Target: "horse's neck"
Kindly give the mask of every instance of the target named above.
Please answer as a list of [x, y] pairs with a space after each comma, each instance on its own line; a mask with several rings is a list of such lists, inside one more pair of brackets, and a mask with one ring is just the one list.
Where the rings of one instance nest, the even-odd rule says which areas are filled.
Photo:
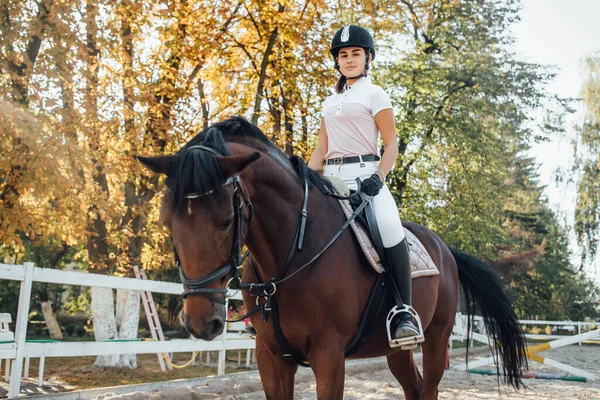
[[[261, 280], [267, 280], [273, 278], [279, 278], [282, 273], [282, 268], [292, 246], [296, 246], [295, 238], [300, 218], [304, 194], [302, 186], [298, 184], [298, 178], [293, 176], [282, 179], [282, 175], [276, 176], [272, 173], [261, 174], [260, 186], [255, 190], [256, 198], [251, 199], [255, 205], [255, 216], [249, 231], [247, 244], [257, 265]], [[310, 190], [309, 198], [308, 217], [305, 234], [306, 240], [317, 233], [311, 219], [325, 218], [326, 211], [323, 206], [328, 202], [318, 190]], [[294, 257], [293, 266], [299, 258], [297, 253]]]

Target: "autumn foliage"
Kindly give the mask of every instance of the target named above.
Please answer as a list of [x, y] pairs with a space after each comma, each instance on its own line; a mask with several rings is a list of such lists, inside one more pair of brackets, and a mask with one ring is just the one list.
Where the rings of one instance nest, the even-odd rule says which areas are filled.
[[[172, 153], [202, 128], [233, 114], [243, 115], [257, 125], [289, 155], [309, 156], [319, 124], [321, 104], [337, 77], [328, 49], [330, 37], [342, 24], [359, 23], [372, 30], [379, 50], [372, 75], [393, 97], [401, 157], [388, 182], [400, 205], [402, 217], [430, 226], [448, 241], [492, 260], [504, 259], [503, 265], [525, 253], [542, 258], [553, 244], [534, 233], [511, 236], [515, 228], [514, 211], [525, 212], [546, 207], [533, 172], [521, 156], [533, 140], [542, 140], [560, 131], [561, 126], [547, 126], [543, 131], [532, 131], [531, 111], [552, 104], [559, 114], [565, 112], [564, 103], [543, 91], [552, 74], [540, 66], [516, 61], [507, 46], [519, 3], [513, 0], [460, 1], [450, 0], [420, 0], [385, 2], [273, 1], [204, 0], [148, 1], [5, 0], [0, 3], [0, 233], [3, 254], [22, 257], [24, 241], [42, 244], [51, 240], [78, 249], [91, 271], [128, 274], [133, 263], [149, 268], [171, 268], [170, 244], [157, 218], [162, 182], [137, 164], [133, 156]], [[528, 204], [515, 203], [515, 195], [524, 190], [535, 190]], [[514, 182], [517, 169], [532, 178], [525, 189]], [[551, 217], [543, 223], [558, 224]]]

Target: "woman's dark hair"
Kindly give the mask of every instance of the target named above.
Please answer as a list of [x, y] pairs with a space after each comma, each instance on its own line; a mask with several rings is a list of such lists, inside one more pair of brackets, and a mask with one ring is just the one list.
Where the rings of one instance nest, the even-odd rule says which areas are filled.
[[341, 75], [335, 87], [335, 91], [339, 94], [343, 92], [347, 81], [347, 78], [343, 75]]

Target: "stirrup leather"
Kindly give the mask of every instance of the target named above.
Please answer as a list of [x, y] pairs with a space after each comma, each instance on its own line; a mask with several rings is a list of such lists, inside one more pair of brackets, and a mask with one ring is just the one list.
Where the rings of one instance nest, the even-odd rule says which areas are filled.
[[[403, 308], [398, 308], [398, 306], [394, 306], [390, 311], [386, 319], [386, 325], [389, 344], [391, 348], [399, 347], [403, 350], [411, 350], [416, 348], [418, 344], [424, 342], [424, 337], [422, 325], [420, 318], [416, 311], [410, 306], [404, 304]], [[408, 313], [416, 320], [419, 334], [415, 336], [410, 336], [398, 339], [393, 338], [391, 333], [392, 321], [399, 313]]]

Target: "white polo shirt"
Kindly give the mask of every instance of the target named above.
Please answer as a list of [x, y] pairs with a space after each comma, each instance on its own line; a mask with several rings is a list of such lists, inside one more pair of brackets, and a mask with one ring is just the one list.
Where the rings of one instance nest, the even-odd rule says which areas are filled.
[[392, 108], [390, 97], [381, 87], [372, 83], [369, 76], [360, 79], [342, 93], [329, 96], [324, 102], [321, 115], [324, 119], [328, 142], [328, 149], [326, 159], [337, 157], [342, 157], [371, 154], [378, 154], [379, 131], [374, 118], [377, 113], [384, 109]]

